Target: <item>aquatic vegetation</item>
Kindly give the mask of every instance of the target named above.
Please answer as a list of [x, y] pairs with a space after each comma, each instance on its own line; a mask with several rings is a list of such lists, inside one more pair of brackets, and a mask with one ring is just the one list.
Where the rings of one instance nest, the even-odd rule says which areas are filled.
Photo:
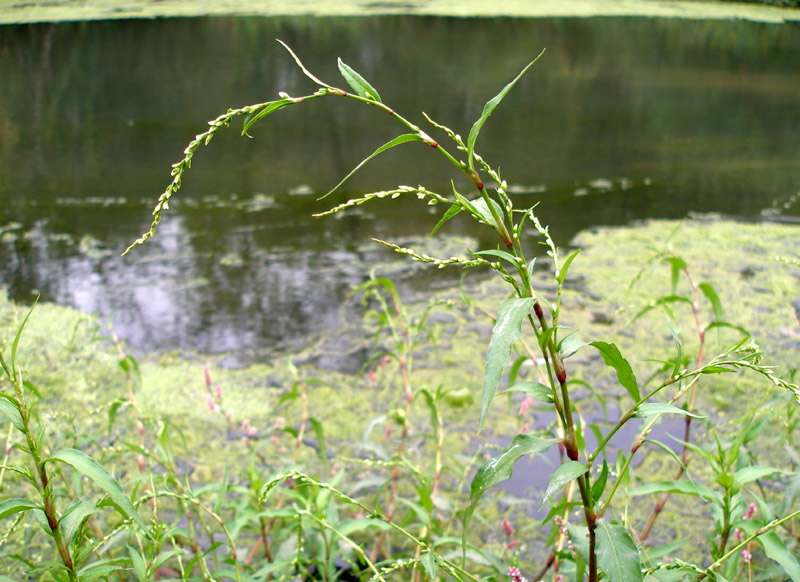
[[[347, 90], [320, 80], [284, 45], [303, 73], [317, 86], [316, 92], [228, 110], [188, 145], [155, 209], [151, 228], [125, 252], [153, 237], [198, 148], [240, 116], [247, 136], [263, 119], [283, 109], [337, 96], [377, 110], [403, 127], [402, 133], [374, 151], [324, 197], [330, 196], [369, 160], [401, 144], [422, 144], [448, 161], [460, 179], [446, 194], [403, 184], [339, 203], [319, 217], [408, 195], [443, 209], [431, 236], [460, 214], [496, 236], [496, 245], [441, 257], [388, 241], [375, 242], [425, 266], [477, 270], [495, 275], [478, 300], [465, 286], [459, 297], [406, 306], [393, 281], [377, 274], [354, 290], [373, 333], [359, 380], [314, 377], [290, 361], [261, 384], [232, 390], [205, 366], [192, 386], [156, 372], [164, 386], [142, 399], [140, 364], [111, 336], [122, 378], [119, 398], [107, 405], [107, 424], [88, 432], [47, 417], [35, 405], [42, 392], [27, 379], [16, 357], [30, 313], [23, 318], [0, 360], [4, 372], [0, 408], [10, 423], [6, 467], [25, 494], [0, 502], [0, 517], [11, 518], [0, 545], [35, 538], [37, 558], [53, 548], [55, 559], [34, 560], [19, 551], [13, 555], [31, 574], [61, 580], [129, 579], [234, 580], [354, 579], [561, 580], [618, 581], [703, 579], [800, 578], [797, 558], [797, 411], [800, 395], [791, 361], [781, 370], [772, 367], [742, 313], [730, 318], [722, 297], [701, 266], [678, 250], [675, 228], [658, 247], [633, 260], [639, 271], [629, 286], [610, 273], [613, 288], [590, 315], [569, 292], [581, 261], [594, 259], [559, 249], [533, 208], [516, 209], [499, 170], [481, 157], [475, 147], [484, 124], [538, 57], [487, 102], [466, 139], [425, 115], [428, 132], [385, 104], [375, 87], [341, 59], [338, 64]], [[490, 499], [524, 461], [536, 456], [555, 461], [540, 487], [520, 513]], [[760, 398], [740, 411], [733, 427], [710, 410], [705, 390], [742, 386]], [[184, 434], [174, 415], [152, 408], [161, 393], [166, 400], [180, 393], [210, 428], [201, 436]], [[690, 538], [670, 538], [674, 522], [654, 535], [667, 512], [687, 507], [700, 517]], [[650, 296], [634, 313], [619, 312], [613, 302], [645, 285]], [[673, 443], [660, 436], [659, 422], [678, 417], [683, 435]], [[485, 319], [467, 331], [460, 317], [447, 317], [454, 306]], [[602, 327], [617, 318], [625, 320], [621, 337], [602, 335]], [[470, 335], [489, 337], [485, 360], [476, 356]], [[448, 416], [468, 417], [472, 430], [466, 435]], [[664, 278], [664, 293], [653, 295], [649, 283]], [[483, 369], [482, 385], [473, 391], [471, 379]], [[532, 258], [531, 237], [545, 250]], [[29, 525], [38, 522], [48, 543]], [[605, 253], [622, 249], [604, 241]]]

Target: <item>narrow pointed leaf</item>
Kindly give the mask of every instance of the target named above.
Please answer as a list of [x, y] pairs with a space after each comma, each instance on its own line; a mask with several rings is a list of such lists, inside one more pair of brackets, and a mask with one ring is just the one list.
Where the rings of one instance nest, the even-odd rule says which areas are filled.
[[31, 306], [22, 322], [18, 328], [13, 341], [10, 357], [10, 366], [12, 374], [16, 374], [15, 364], [17, 351], [20, 339], [24, 328], [27, 322], [38, 302], [39, 296], [37, 297], [32, 306]]
[[756, 480], [761, 479], [769, 475], [780, 473], [785, 473], [785, 471], [774, 467], [756, 466], [749, 466], [738, 470], [734, 474], [732, 479], [741, 485], [744, 485]]
[[66, 539], [68, 544], [72, 542], [82, 523], [92, 514], [96, 511], [96, 506], [94, 502], [87, 497], [83, 497], [78, 500], [74, 508], [60, 519], [59, 524], [62, 534]]
[[577, 249], [570, 254], [561, 267], [556, 277], [559, 284], [563, 284], [567, 274], [569, 267], [572, 262], [577, 256], [581, 249]]
[[142, 557], [136, 549], [129, 545], [127, 547], [139, 582], [147, 582], [147, 570], [146, 565]]
[[709, 416], [692, 413], [679, 407], [665, 403], [646, 403], [639, 406], [636, 410], [635, 416], [642, 418], [654, 416], [658, 414], [675, 414], [692, 417], [692, 418], [703, 419], [707, 418]]
[[703, 485], [686, 480], [680, 480], [676, 481], [668, 481], [648, 484], [630, 491], [630, 496], [637, 496], [656, 493], [661, 494], [665, 493], [684, 494], [702, 498], [703, 500], [714, 502], [721, 505], [722, 501], [720, 494]]
[[616, 371], [619, 382], [628, 392], [635, 401], [639, 401], [640, 397], [638, 385], [634, 374], [630, 365], [627, 360], [623, 357], [615, 344], [597, 341], [590, 344], [598, 350], [606, 364], [611, 367]]
[[642, 582], [639, 553], [629, 534], [623, 526], [609, 524], [600, 518], [596, 523], [597, 559], [599, 568], [607, 575], [610, 582]]
[[540, 402], [549, 403], [553, 401], [551, 388], [538, 382], [532, 381], [523, 381], [515, 384], [503, 392], [520, 392]]
[[346, 64], [339, 57], [338, 62], [338, 68], [343, 77], [348, 84], [359, 96], [374, 100], [381, 103], [381, 99], [378, 93], [371, 84], [366, 81], [362, 76]]
[[671, 287], [673, 296], [676, 292], [681, 270], [686, 270], [687, 266], [684, 260], [678, 257], [668, 257], [663, 259], [671, 265]]
[[525, 434], [520, 434], [515, 437], [510, 445], [500, 455], [485, 462], [477, 471], [471, 483], [470, 490], [470, 503], [464, 514], [464, 524], [462, 538], [462, 551], [466, 553], [466, 538], [471, 517], [484, 492], [489, 488], [496, 484], [509, 479], [512, 475], [514, 465], [522, 456], [543, 452], [552, 446], [557, 441], [543, 439]]
[[379, 147], [378, 149], [356, 166], [353, 170], [332, 189], [320, 198], [319, 200], [326, 198], [333, 193], [363, 166], [370, 160], [385, 151], [401, 144], [414, 141], [423, 141], [419, 135], [415, 134], [403, 134]]
[[453, 203], [438, 222], [434, 228], [428, 236], [430, 237], [434, 235], [440, 228], [442, 226], [452, 218], [461, 212], [461, 208], [457, 203]]
[[517, 268], [521, 263], [519, 258], [505, 251], [497, 250], [489, 250], [479, 251], [473, 253], [474, 255], [483, 256], [492, 256], [503, 259], [507, 261]]
[[483, 125], [494, 110], [522, 76], [542, 55], [543, 51], [531, 62], [508, 84], [494, 97], [486, 103], [479, 119], [475, 122], [470, 131], [467, 142], [468, 165], [470, 169], [474, 169], [474, 147], [479, 133]]
[[596, 502], [600, 499], [605, 489], [609, 472], [608, 463], [604, 460], [600, 475], [598, 477], [592, 485], [591, 491], [593, 500]]
[[544, 506], [545, 502], [555, 494], [563, 489], [566, 484], [584, 474], [588, 471], [588, 467], [584, 464], [577, 461], [568, 461], [560, 466], [552, 475], [544, 493], [540, 507]]
[[242, 136], [248, 135], [248, 130], [257, 122], [261, 119], [286, 107], [296, 104], [296, 102], [286, 99], [283, 99], [267, 103], [263, 109], [247, 117], [243, 123]]
[[478, 431], [482, 428], [490, 405], [499, 385], [503, 370], [509, 361], [513, 344], [519, 339], [521, 331], [521, 325], [524, 318], [529, 315], [535, 301], [533, 298], [512, 298], [505, 301], [499, 309], [489, 345], [483, 386], [481, 410]]
[[138, 513], [115, 479], [107, 472], [103, 466], [86, 454], [76, 449], [60, 449], [44, 462], [60, 461], [66, 463], [91, 480], [99, 487], [106, 492], [113, 503], [127, 516], [135, 521], [146, 532], [147, 526]]
[[19, 431], [24, 433], [25, 429], [23, 421], [18, 407], [12, 399], [12, 398], [4, 395], [0, 395], [0, 413], [6, 416]]
[[422, 564], [429, 579], [432, 580], [437, 580], [437, 570], [435, 557], [435, 553], [432, 551], [427, 551], [422, 557], [420, 561]]
[[723, 317], [722, 305], [719, 297], [713, 287], [707, 283], [702, 283], [697, 286], [704, 294], [711, 304], [715, 320], [720, 321]]
[[40, 507], [40, 505], [32, 501], [22, 498], [17, 498], [4, 501], [0, 504], [0, 519], [3, 519], [13, 514], [26, 511]]

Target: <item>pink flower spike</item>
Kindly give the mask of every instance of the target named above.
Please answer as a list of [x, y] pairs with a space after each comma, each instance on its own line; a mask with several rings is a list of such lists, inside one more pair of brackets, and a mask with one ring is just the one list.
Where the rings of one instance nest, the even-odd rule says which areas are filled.
[[250, 428], [250, 420], [251, 419], [248, 418], [244, 419], [241, 425], [241, 431], [246, 434], [249, 432]]
[[216, 410], [216, 404], [212, 395], [208, 393], [206, 401], [208, 408], [213, 412], [217, 411]]
[[374, 370], [370, 370], [368, 375], [370, 384], [374, 387], [377, 386], [376, 375]]
[[505, 548], [509, 550], [513, 550], [518, 545], [519, 541], [515, 539], [509, 542], [505, 545]]
[[533, 404], [533, 400], [530, 396], [526, 396], [520, 407], [519, 414], [519, 416], [523, 416], [527, 411], [532, 404]]
[[226, 419], [230, 420], [232, 417], [232, 411], [228, 410], [225, 414]]
[[743, 549], [741, 553], [742, 558], [744, 563], [746, 564], [750, 564], [752, 557], [751, 553], [746, 549]]
[[11, 442], [7, 442], [5, 446], [5, 454], [7, 457], [10, 453], [12, 447]]
[[208, 365], [204, 365], [203, 368], [204, 376], [205, 380], [205, 384], [207, 388], [210, 388], [212, 382], [211, 381], [210, 371], [209, 370]]
[[743, 534], [741, 530], [737, 528], [736, 528], [734, 532], [735, 537], [737, 540], [737, 541], [741, 542], [743, 538]]
[[215, 388], [215, 394], [217, 399], [220, 400], [221, 400], [222, 396], [222, 388], [220, 384], [217, 384]]
[[140, 436], [143, 436], [144, 434], [144, 427], [141, 421], [139, 420], [136, 421], [137, 430]]
[[557, 574], [555, 578], [554, 582], [563, 582], [563, 575], [561, 574]]
[[745, 515], [744, 519], [748, 520], [753, 518], [754, 515], [756, 510], [756, 506], [755, 502], [754, 502], [749, 505]]
[[509, 567], [508, 574], [511, 578], [512, 582], [528, 582], [522, 575], [519, 569], [515, 567]]

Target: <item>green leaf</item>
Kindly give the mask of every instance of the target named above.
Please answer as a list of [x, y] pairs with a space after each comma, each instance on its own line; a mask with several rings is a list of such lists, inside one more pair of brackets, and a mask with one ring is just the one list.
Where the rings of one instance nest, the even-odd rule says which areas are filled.
[[671, 288], [673, 296], [677, 291], [677, 287], [681, 271], [686, 269], [687, 266], [684, 260], [678, 257], [668, 257], [664, 259], [666, 262], [670, 263], [671, 269]]
[[605, 489], [606, 483], [609, 472], [608, 463], [604, 460], [600, 475], [598, 477], [592, 485], [591, 491], [593, 499], [595, 503], [600, 499]]
[[571, 262], [575, 259], [580, 251], [580, 249], [576, 249], [576, 250], [572, 252], [564, 262], [556, 276], [559, 285], [563, 285], [565, 279]]
[[552, 391], [550, 387], [535, 381], [526, 381], [515, 384], [503, 392], [520, 392], [538, 401], [545, 403], [552, 403]]
[[32, 501], [22, 498], [13, 498], [0, 503], [0, 520], [16, 513], [27, 511], [31, 509], [39, 508], [40, 505]]
[[514, 267], [518, 267], [521, 263], [519, 258], [505, 251], [497, 250], [486, 250], [482, 251], [478, 251], [473, 253], [474, 255], [483, 256], [492, 256], [503, 259], [511, 263]]
[[490, 340], [487, 357], [482, 396], [482, 403], [478, 431], [482, 428], [490, 405], [499, 385], [502, 373], [510, 358], [512, 346], [520, 337], [522, 320], [530, 313], [536, 299], [530, 298], [510, 298], [503, 303], [499, 309]]
[[281, 100], [269, 102], [264, 104], [265, 106], [258, 112], [246, 117], [243, 123], [242, 136], [248, 135], [248, 130], [261, 119], [286, 107], [296, 104], [296, 102], [288, 99], [281, 99]]
[[584, 526], [576, 525], [571, 521], [567, 523], [567, 529], [570, 540], [572, 543], [579, 556], [587, 563], [589, 562], [589, 546], [588, 529]]
[[38, 302], [39, 298], [37, 294], [37, 297], [33, 304], [28, 311], [22, 322], [18, 328], [15, 335], [12, 346], [10, 358], [10, 368], [12, 374], [16, 374], [16, 356], [19, 342], [24, 328], [27, 322]]
[[599, 568], [607, 575], [610, 582], [640, 582], [642, 578], [639, 553], [629, 534], [623, 526], [608, 524], [601, 519], [596, 522], [597, 561]]
[[560, 353], [563, 359], [567, 359], [579, 351], [583, 346], [589, 345], [578, 337], [576, 333], [572, 333], [559, 342], [558, 350]]
[[[487, 225], [498, 228], [501, 226], [495, 222], [492, 213], [483, 197], [474, 199], [471, 203], [477, 214], [475, 218]], [[489, 200], [498, 217], [503, 217], [503, 211], [500, 205], [494, 200], [490, 198]]]
[[564, 487], [568, 483], [586, 473], [589, 469], [586, 465], [577, 461], [568, 461], [560, 466], [552, 475], [545, 491], [540, 507], [541, 508], [547, 500]]
[[[800, 565], [794, 555], [789, 550], [777, 534], [773, 531], [768, 531], [755, 538], [762, 546], [767, 557], [772, 560], [778, 563], [791, 578], [795, 582], [800, 582]], [[748, 536], [752, 536], [764, 524], [754, 519], [740, 521], [736, 525]]]
[[484, 123], [506, 95], [527, 70], [541, 57], [544, 52], [544, 50], [531, 62], [508, 84], [493, 98], [488, 101], [485, 105], [480, 118], [475, 122], [470, 131], [467, 142], [468, 165], [470, 169], [474, 169], [474, 147], [479, 133]]
[[422, 557], [420, 561], [422, 564], [429, 579], [432, 580], [436, 580], [437, 577], [435, 553], [432, 551], [427, 551]]
[[428, 236], [432, 237], [439, 229], [442, 226], [452, 218], [461, 212], [462, 209], [460, 205], [455, 203], [452, 203], [448, 210], [445, 213]]
[[127, 548], [133, 564], [139, 582], [147, 582], [147, 567], [142, 557], [134, 547], [128, 545]]
[[223, 479], [218, 493], [216, 503], [215, 501], [214, 513], [219, 516], [221, 513], [222, 505], [227, 491], [228, 485], [228, 469], [226, 465], [225, 469]]
[[741, 485], [744, 485], [751, 482], [776, 473], [785, 473], [785, 471], [777, 468], [761, 466], [750, 466], [737, 470], [733, 476], [734, 480]]
[[9, 396], [4, 395], [0, 395], [0, 413], [3, 413], [20, 432], [25, 432], [25, 428], [24, 423], [15, 399]]
[[377, 91], [358, 73], [346, 64], [339, 57], [338, 62], [338, 68], [343, 77], [348, 84], [359, 96], [379, 102], [382, 101]]
[[723, 500], [718, 493], [703, 485], [686, 480], [680, 480], [676, 481], [671, 481], [652, 483], [636, 488], [628, 493], [632, 496], [637, 496], [656, 493], [667, 493], [684, 494], [702, 498], [707, 501], [711, 501], [721, 505]]
[[698, 285], [698, 287], [712, 305], [715, 320], [720, 321], [723, 317], [723, 312], [720, 299], [713, 287], [707, 283], [702, 283]]
[[78, 571], [78, 577], [81, 582], [90, 582], [102, 578], [107, 581], [109, 574], [120, 573], [127, 570], [119, 564], [119, 559], [114, 559], [109, 559], [99, 560], [85, 566]]
[[616, 371], [619, 382], [628, 392], [633, 399], [638, 402], [640, 399], [639, 388], [634, 374], [630, 365], [627, 360], [623, 358], [619, 350], [615, 344], [597, 341], [590, 344], [598, 350], [606, 364], [611, 367]]
[[328, 459], [326, 445], [326, 439], [325, 439], [323, 426], [316, 418], [309, 418], [309, 422], [311, 425], [316, 437], [318, 446], [317, 449], [317, 453], [323, 465], [324, 472], [327, 473], [327, 467]]
[[548, 449], [558, 441], [552, 440], [547, 440], [525, 434], [520, 434], [515, 437], [510, 445], [497, 457], [487, 460], [477, 471], [471, 483], [470, 490], [470, 503], [464, 514], [464, 523], [462, 539], [462, 551], [466, 553], [466, 538], [471, 517], [477, 504], [485, 491], [494, 485], [509, 479], [512, 475], [514, 465], [521, 457], [542, 452]]
[[402, 134], [378, 148], [369, 156], [360, 163], [332, 189], [320, 198], [319, 200], [326, 198], [333, 193], [345, 182], [370, 160], [385, 151], [401, 144], [414, 141], [424, 141], [418, 134]]
[[134, 520], [146, 533], [147, 526], [138, 513], [115, 479], [95, 460], [81, 451], [74, 449], [61, 449], [43, 462], [60, 461], [66, 463], [91, 480], [108, 494], [111, 500], [123, 514]]
[[662, 414], [676, 414], [699, 419], [705, 419], [709, 416], [692, 413], [679, 407], [665, 403], [646, 403], [639, 406], [636, 410], [635, 417], [644, 418]]
[[66, 539], [68, 544], [72, 543], [75, 535], [84, 521], [97, 510], [94, 502], [87, 497], [82, 497], [75, 501], [73, 507], [61, 517], [59, 524], [62, 534]]

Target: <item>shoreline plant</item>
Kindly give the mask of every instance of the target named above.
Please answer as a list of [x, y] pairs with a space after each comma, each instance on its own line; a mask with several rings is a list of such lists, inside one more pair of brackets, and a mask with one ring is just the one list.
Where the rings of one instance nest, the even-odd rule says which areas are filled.
[[[383, 112], [405, 131], [373, 152], [322, 198], [332, 195], [369, 160], [399, 145], [418, 142], [438, 152], [475, 191], [442, 193], [404, 185], [355, 197], [316, 216], [331, 215], [365, 203], [408, 195], [445, 208], [431, 235], [460, 213], [495, 232], [497, 246], [438, 258], [384, 240], [375, 241], [424, 265], [490, 269], [507, 285], [493, 318], [475, 429], [503, 436], [501, 451], [477, 462], [449, 463], [441, 405], [454, 386], [415, 387], [414, 355], [425, 334], [426, 317], [410, 319], [392, 282], [375, 276], [355, 291], [364, 295], [385, 345], [366, 365], [394, 369], [400, 396], [389, 418], [401, 431], [393, 449], [359, 461], [366, 475], [388, 470], [392, 474], [374, 489], [363, 484], [348, 492], [345, 469], [332, 462], [325, 426], [308, 414], [307, 399], [317, 383], [291, 367], [294, 381], [277, 406], [300, 406], [299, 424], [274, 423], [272, 439], [261, 439], [249, 422], [239, 430], [252, 460], [242, 479], [225, 474], [221, 482], [196, 484], [179, 468], [191, 451], [173, 452], [180, 439], [164, 421], [145, 418], [132, 401], [117, 404], [114, 415], [129, 409], [138, 433], [126, 448], [137, 455], [139, 477], [129, 479], [137, 497], [129, 497], [100, 463], [76, 447], [49, 452], [43, 431], [32, 426], [35, 397], [14, 361], [25, 320], [14, 337], [0, 397], [0, 409], [27, 441], [16, 448], [27, 455], [35, 470], [8, 465], [29, 481], [40, 499], [19, 498], [0, 502], [0, 518], [43, 513], [60, 560], [43, 568], [56, 580], [132, 579], [331, 580], [526, 580], [515, 551], [522, 529], [504, 518], [501, 528], [507, 540], [499, 556], [472, 538], [484, 494], [510, 477], [517, 462], [557, 449], [560, 459], [535, 507], [548, 512], [537, 527], [549, 528], [548, 551], [539, 557], [539, 570], [525, 573], [530, 580], [608, 580], [614, 582], [751, 579], [753, 554], [758, 545], [781, 572], [775, 577], [800, 581], [796, 467], [762, 466], [748, 446], [768, 427], [765, 422], [746, 422], [735, 436], [720, 434], [713, 419], [696, 410], [698, 388], [710, 379], [750, 373], [779, 389], [776, 401], [785, 405], [786, 445], [797, 453], [792, 438], [800, 395], [797, 385], [761, 363], [763, 354], [747, 329], [726, 320], [718, 294], [708, 282], [695, 281], [687, 262], [669, 250], [655, 252], [640, 277], [665, 264], [670, 270], [670, 291], [637, 314], [630, 325], [643, 325], [652, 311], [664, 314], [675, 351], [649, 366], [648, 380], [641, 381], [614, 341], [584, 341], [564, 323], [562, 296], [571, 264], [579, 258], [579, 249], [563, 256], [533, 208], [516, 209], [499, 170], [479, 155], [475, 148], [481, 129], [505, 96], [542, 55], [537, 56], [486, 105], [466, 138], [424, 114], [426, 121], [449, 141], [447, 147], [384, 103], [376, 88], [340, 59], [337, 65], [348, 90], [320, 81], [282, 41], [302, 72], [318, 87], [315, 92], [229, 110], [189, 143], [154, 211], [151, 227], [124, 252], [146, 242], [155, 232], [198, 148], [237, 117], [244, 117], [242, 134], [247, 136], [260, 120], [285, 108], [329, 97], [342, 97]], [[670, 496], [682, 495], [709, 508], [712, 522], [700, 560], [659, 559], [678, 550], [680, 540], [666, 540], [646, 550], [644, 544]], [[611, 374], [620, 415], [610, 427], [585, 420], [575, 400], [589, 387], [603, 406], [611, 399], [569, 365], [572, 357], [587, 350], [597, 355]], [[547, 428], [513, 431], [486, 425], [497, 394], [519, 395], [550, 412]], [[97, 503], [68, 489], [57, 492], [71, 502], [58, 514], [49, 469], [56, 460], [71, 466], [99, 486], [103, 498]], [[630, 475], [635, 456], [645, 446], [676, 466], [673, 478], [634, 487]], [[424, 466], [410, 460], [410, 421], [416, 402], [431, 415]], [[532, 231], [545, 250], [555, 290], [538, 290], [532, 278], [537, 257], [527, 257], [525, 237]], [[661, 418], [673, 414], [685, 419], [680, 453], [649, 435]], [[208, 409], [236, 435], [237, 424], [206, 369], [204, 384]], [[108, 503], [125, 517], [111, 533], [91, 532], [92, 516]], [[126, 537], [126, 552], [113, 558], [91, 557], [109, 536]], [[629, 447], [612, 452], [609, 442], [635, 419], [643, 421]], [[629, 505], [649, 506], [650, 494], [659, 497], [644, 524], [629, 521]], [[680, 326], [687, 309], [697, 339], [691, 353]], [[262, 453], [265, 440], [284, 449], [276, 461]], [[120, 367], [129, 375], [136, 372], [135, 361], [120, 351]], [[443, 499], [445, 484], [454, 489], [457, 508]], [[237, 551], [243, 535], [253, 545], [248, 552]], [[693, 434], [698, 423], [706, 430], [702, 439]], [[521, 372], [533, 364], [536, 380]], [[150, 525], [139, 515], [147, 509]], [[782, 507], [776, 502], [785, 488]]]

